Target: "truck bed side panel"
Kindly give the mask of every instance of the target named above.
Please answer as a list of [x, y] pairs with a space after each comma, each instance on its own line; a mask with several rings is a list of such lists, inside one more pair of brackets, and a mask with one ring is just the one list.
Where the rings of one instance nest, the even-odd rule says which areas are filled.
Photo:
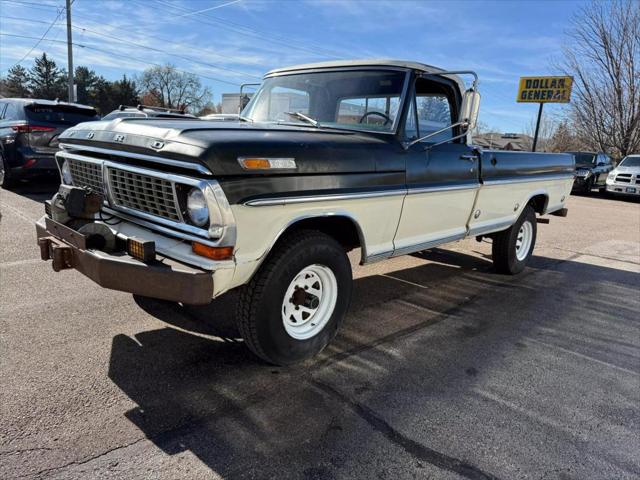
[[573, 182], [574, 163], [573, 156], [566, 154], [557, 154], [501, 151], [484, 151], [481, 156], [481, 174], [482, 180], [473, 214], [468, 226], [470, 235], [486, 234], [506, 229], [516, 221], [523, 209], [532, 198], [537, 197], [543, 201], [544, 213], [551, 212], [562, 207], [564, 200], [570, 193]]

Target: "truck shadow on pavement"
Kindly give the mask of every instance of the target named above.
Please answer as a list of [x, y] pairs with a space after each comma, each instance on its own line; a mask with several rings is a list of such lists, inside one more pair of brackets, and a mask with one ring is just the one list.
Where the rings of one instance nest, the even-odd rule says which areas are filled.
[[[137, 297], [140, 307], [173, 326], [113, 339], [108, 377], [138, 405], [124, 414], [162, 451], [172, 455], [188, 450], [223, 478], [441, 478], [443, 471], [466, 478], [518, 478], [525, 471], [543, 473], [570, 465], [577, 477], [605, 471], [623, 476], [634, 470], [633, 453], [640, 447], [631, 427], [620, 428], [620, 417], [631, 414], [628, 400], [635, 397], [628, 383], [622, 381], [637, 366], [638, 300], [633, 297], [640, 285], [637, 273], [572, 261], [534, 257], [531, 268], [518, 278], [493, 274], [490, 261], [440, 248], [417, 255], [430, 261], [422, 266], [355, 280], [353, 304], [341, 333], [319, 358], [289, 369], [262, 364], [246, 350], [233, 325], [235, 296], [228, 295], [205, 307], [186, 307]], [[602, 391], [585, 381], [585, 368], [602, 369]], [[585, 466], [565, 456], [566, 445], [592, 457]], [[615, 424], [618, 437], [630, 441], [629, 447], [615, 447], [608, 439]], [[595, 429], [588, 440], [577, 442], [570, 429]], [[570, 415], [552, 402], [571, 405]], [[584, 295], [590, 296], [588, 313], [584, 308]]]
[[42, 176], [23, 182], [17, 184], [10, 190], [15, 194], [26, 197], [32, 200], [44, 203], [44, 201], [52, 198], [54, 194], [58, 191], [60, 184], [59, 178], [55, 176]]

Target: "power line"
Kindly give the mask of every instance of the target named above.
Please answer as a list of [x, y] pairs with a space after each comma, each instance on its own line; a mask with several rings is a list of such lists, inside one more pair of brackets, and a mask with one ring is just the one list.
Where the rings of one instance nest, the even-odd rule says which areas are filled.
[[[288, 48], [315, 54], [316, 55], [327, 58], [339, 58], [342, 54], [323, 49], [327, 53], [323, 53], [319, 50], [302, 46], [298, 40], [288, 39], [282, 36], [274, 35], [273, 33], [265, 32], [261, 33], [253, 28], [242, 25], [242, 24], [208, 14], [200, 14], [200, 18], [191, 18], [191, 20], [196, 21], [210, 25], [217, 25], [232, 31], [246, 35], [250, 35], [259, 39], [282, 45]], [[192, 13], [189, 9], [160, 0], [153, 0], [154, 2], [179, 11]], [[130, 0], [137, 3], [137, 0]], [[278, 39], [279, 36], [282, 40]]]
[[37, 7], [41, 9], [44, 7], [48, 8], [59, 9], [60, 7], [58, 6], [45, 3], [38, 3], [26, 1], [14, 0], [2, 0], [2, 3], [10, 3], [28, 6]]
[[[168, 39], [151, 35], [146, 32], [144, 34], [145, 38], [152, 39], [172, 45], [174, 47], [179, 47], [181, 46], [194, 52], [201, 52], [208, 55], [213, 54], [218, 57], [228, 59], [233, 61], [237, 60], [237, 57], [222, 54], [201, 48], [194, 47], [193, 45], [184, 43], [176, 43], [174, 39]], [[119, 30], [122, 30], [128, 28], [140, 28], [141, 23], [121, 23], [119, 24], [112, 25]], [[93, 22], [93, 19], [86, 16], [82, 16], [76, 15], [77, 18]], [[256, 78], [262, 78], [246, 72], [237, 71], [248, 76], [252, 76]], [[147, 25], [144, 22], [142, 25]]]
[[[23, 57], [10, 68], [19, 64], [27, 58], [32, 52], [44, 39], [51, 29], [59, 19], [62, 14], [66, 9], [66, 7], [62, 7], [64, 8], [59, 9], [56, 17], [36, 43]], [[26, 3], [28, 2], [23, 2]]]
[[[185, 56], [168, 52], [164, 50], [138, 43], [129, 41], [115, 36], [92, 30], [77, 24], [71, 27], [84, 32], [88, 32], [94, 35], [107, 38], [126, 44], [171, 56], [183, 59], [193, 63], [205, 65], [215, 69], [224, 70], [240, 75], [257, 79], [261, 79], [261, 77], [245, 72], [198, 60]], [[27, 22], [36, 23], [48, 23], [41, 21], [27, 18], [6, 16], [5, 18]]]
[[233, 0], [228, 2], [204, 9], [201, 10], [183, 14], [184, 15], [179, 15], [177, 18], [194, 15], [218, 9], [230, 5], [235, 4], [241, 1], [242, 0]]
[[216, 69], [223, 70], [237, 74], [250, 77], [257, 79], [261, 79], [261, 77], [257, 76], [241, 71], [194, 59], [181, 55], [168, 52], [167, 51], [152, 47], [142, 44], [121, 39], [115, 36], [95, 31], [77, 25], [72, 27], [92, 34], [111, 39], [123, 43], [141, 48], [186, 60], [190, 62], [208, 66]]
[[[115, 58], [120, 58], [126, 60], [131, 60], [136, 62], [159, 67], [163, 67], [163, 65], [134, 57], [120, 54], [107, 50], [92, 46], [73, 42], [73, 45], [85, 49], [97, 51], [108, 55]], [[179, 67], [173, 67], [178, 71], [184, 73], [188, 73], [220, 83], [229, 84], [240, 88], [240, 84], [205, 75], [199, 73], [178, 68]], [[14, 34], [9, 34], [0, 32], [0, 36], [30, 39], [37, 39], [37, 37]], [[50, 42], [67, 44], [66, 40], [61, 40], [45, 39], [44, 42]]]

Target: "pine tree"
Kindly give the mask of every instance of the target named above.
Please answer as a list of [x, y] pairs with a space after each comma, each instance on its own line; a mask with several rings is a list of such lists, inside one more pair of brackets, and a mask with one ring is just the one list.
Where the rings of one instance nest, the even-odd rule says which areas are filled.
[[138, 93], [136, 83], [132, 80], [123, 75], [122, 79], [117, 81], [113, 82], [114, 108], [116, 108], [120, 105], [134, 105], [138, 104]]
[[99, 78], [94, 71], [89, 69], [88, 67], [78, 66], [75, 70], [74, 80], [77, 90], [77, 102], [83, 104], [92, 104], [93, 97], [95, 88]]
[[62, 98], [66, 98], [65, 90], [66, 78], [66, 72], [58, 68], [55, 62], [47, 57], [46, 53], [43, 53], [41, 57], [35, 59], [35, 64], [29, 72], [29, 85], [33, 98], [51, 99]]
[[15, 65], [8, 70], [8, 74], [5, 80], [4, 91], [6, 96], [11, 97], [26, 98], [30, 96], [29, 83], [29, 76], [27, 70], [20, 65]]

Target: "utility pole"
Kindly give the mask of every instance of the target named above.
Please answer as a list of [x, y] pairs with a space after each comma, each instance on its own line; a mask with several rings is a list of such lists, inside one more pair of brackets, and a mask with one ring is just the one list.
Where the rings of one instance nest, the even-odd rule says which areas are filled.
[[68, 61], [68, 102], [75, 102], [74, 93], [74, 77], [73, 62], [72, 39], [71, 16], [71, 0], [66, 0], [66, 9], [67, 31], [67, 39]]
[[543, 107], [544, 103], [540, 102], [539, 107], [537, 119], [534, 136], [532, 150], [532, 152], [535, 152], [536, 150], [538, 140], [540, 124], [542, 115]]

